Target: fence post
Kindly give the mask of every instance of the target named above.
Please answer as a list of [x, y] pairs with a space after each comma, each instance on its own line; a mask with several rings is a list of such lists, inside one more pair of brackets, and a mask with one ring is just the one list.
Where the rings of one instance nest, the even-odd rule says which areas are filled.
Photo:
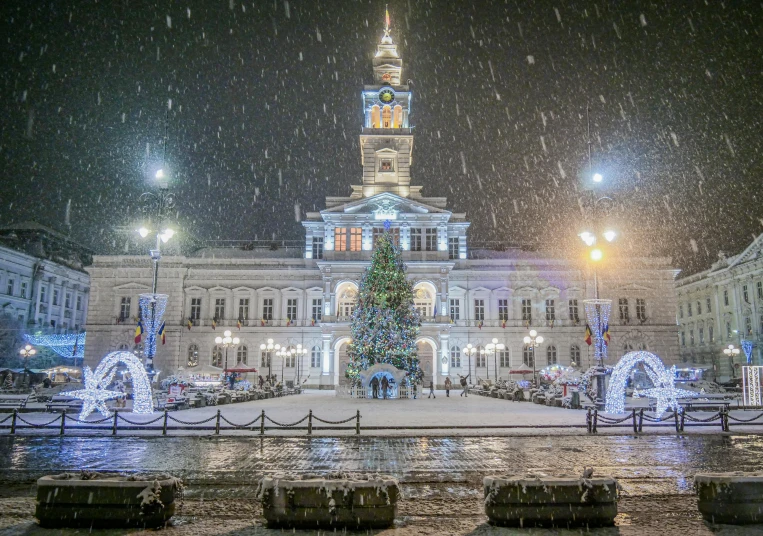
[[114, 416], [112, 426], [112, 435], [116, 435], [117, 433], [118, 411], [114, 411]]
[[361, 418], [359, 409], [358, 411], [357, 409], [356, 418], [356, 435], [359, 435], [360, 433], [360, 418]]
[[14, 409], [13, 412], [11, 424], [10, 434], [13, 435], [15, 434], [16, 428], [17, 412], [19, 411], [16, 409]]
[[721, 416], [721, 421], [722, 431], [729, 431], [729, 426], [727, 409], [723, 408], [720, 412]]
[[641, 433], [643, 429], [643, 424], [644, 410], [642, 407], [639, 412], [638, 431], [640, 433]]
[[592, 415], [591, 408], [589, 407], [586, 414], [586, 419], [587, 431], [589, 434], [592, 433]]
[[680, 432], [679, 425], [679, 414], [680, 408], [676, 408], [674, 412], [674, 414], [675, 428], [677, 433]]
[[[164, 414], [162, 434], [164, 436], [168, 435], [167, 434], [168, 415], [168, 411], [165, 407]], [[218, 417], [219, 415], [219, 409], [218, 411]], [[219, 425], [218, 423], [218, 427], [219, 429]]]
[[308, 416], [308, 435], [311, 435], [312, 433], [312, 411], [310, 408]]
[[596, 407], [593, 411], [593, 424], [592, 431], [593, 433], [597, 433], [598, 410]]
[[219, 435], [220, 431], [220, 411], [218, 408], [216, 416], [215, 435]]
[[634, 433], [637, 433], [638, 429], [637, 428], [636, 411], [635, 407], [633, 410], [632, 408], [632, 421], [633, 429]]
[[63, 436], [65, 432], [65, 421], [66, 411], [62, 409], [61, 414], [61, 422], [59, 435]]
[[684, 431], [685, 423], [685, 409], [682, 409], [681, 411], [680, 422], [680, 431], [682, 432]]
[[264, 435], [265, 431], [265, 411], [264, 408], [261, 412], [260, 429], [260, 435]]

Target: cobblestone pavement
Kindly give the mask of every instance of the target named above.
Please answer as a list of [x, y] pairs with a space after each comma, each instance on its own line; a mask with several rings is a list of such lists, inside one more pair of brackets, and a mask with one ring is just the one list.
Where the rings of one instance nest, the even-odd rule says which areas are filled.
[[[402, 478], [405, 499], [400, 503], [396, 527], [379, 534], [463, 534], [486, 535], [521, 534], [578, 534], [574, 531], [509, 530], [488, 526], [483, 513], [481, 479], [486, 474], [535, 471], [580, 474], [585, 466], [593, 466], [597, 474], [613, 474], [623, 485], [616, 528], [594, 530], [593, 534], [763, 534], [763, 527], [708, 527], [701, 521], [691, 489], [692, 476], [699, 471], [761, 471], [763, 438], [756, 436], [618, 436], [462, 438], [214, 438], [194, 437], [174, 438], [0, 437], [0, 521], [0, 534], [53, 534], [36, 527], [33, 520], [33, 482], [39, 475], [61, 471], [93, 470], [169, 472], [183, 478], [188, 486], [184, 506], [169, 533], [181, 535], [226, 534], [230, 535], [281, 534], [263, 528], [258, 504], [254, 500], [254, 484], [260, 475], [277, 471], [306, 472], [336, 470], [386, 472]], [[120, 532], [97, 531], [101, 534], [124, 534]]]

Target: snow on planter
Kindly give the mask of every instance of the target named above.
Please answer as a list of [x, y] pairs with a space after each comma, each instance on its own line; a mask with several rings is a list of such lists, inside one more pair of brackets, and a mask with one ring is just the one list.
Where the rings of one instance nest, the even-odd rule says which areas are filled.
[[582, 478], [564, 475], [556, 477], [532, 474], [524, 476], [489, 476], [484, 478], [485, 510], [490, 522], [494, 524], [525, 527], [546, 526], [567, 527], [612, 525], [617, 514], [617, 482], [612, 477], [600, 477]]
[[736, 472], [727, 473], [698, 473], [694, 479], [694, 485], [698, 500], [698, 508], [704, 519], [710, 523], [733, 524], [758, 524], [763, 523], [763, 472], [754, 473]]
[[258, 497], [262, 503], [264, 516], [269, 527], [310, 528], [332, 529], [337, 528], [364, 529], [389, 527], [393, 524], [397, 508], [397, 501], [400, 494], [398, 481], [393, 477], [381, 475], [362, 475], [343, 473], [333, 473], [328, 475], [297, 475], [277, 474], [261, 478], [258, 489]]
[[182, 484], [179, 479], [167, 475], [149, 476], [123, 476], [84, 472], [80, 474], [65, 473], [53, 476], [44, 476], [37, 481], [37, 503], [35, 515], [42, 527], [51, 528], [76, 527], [137, 527], [154, 528], [163, 526], [175, 514], [175, 500], [182, 492]]

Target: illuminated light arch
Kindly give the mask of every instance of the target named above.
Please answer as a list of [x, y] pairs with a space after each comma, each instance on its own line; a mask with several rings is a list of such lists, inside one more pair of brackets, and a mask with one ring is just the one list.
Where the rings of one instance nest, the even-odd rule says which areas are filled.
[[656, 409], [657, 417], [661, 416], [668, 408], [678, 411], [678, 403], [677, 398], [685, 398], [697, 396], [692, 392], [675, 388], [675, 365], [667, 370], [659, 357], [647, 351], [636, 351], [625, 354], [613, 370], [607, 391], [605, 411], [609, 413], [624, 413], [624, 407], [626, 383], [632, 369], [639, 364], [643, 364], [646, 372], [655, 388], [640, 390], [641, 396], [656, 398], [657, 402]]

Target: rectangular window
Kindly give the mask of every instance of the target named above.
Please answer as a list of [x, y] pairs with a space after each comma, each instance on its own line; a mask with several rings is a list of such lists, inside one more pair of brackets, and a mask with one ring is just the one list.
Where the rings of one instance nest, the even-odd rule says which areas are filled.
[[[373, 234], [373, 248], [376, 248], [378, 241], [387, 231], [384, 228], [380, 227], [378, 228], [373, 228], [372, 232]], [[390, 228], [388, 232], [389, 232], [392, 241], [395, 246], [399, 246], [400, 242], [400, 228]]]
[[696, 304], [697, 314], [697, 315], [701, 315], [702, 313], [702, 309], [701, 302], [698, 300]]
[[425, 245], [426, 251], [437, 251], [437, 229], [427, 228], [425, 231]]
[[704, 345], [705, 343], [704, 330], [705, 329], [701, 327], [699, 328], [698, 329], [699, 339], [699, 343], [700, 345]]
[[268, 351], [262, 351], [261, 354], [261, 367], [268, 367], [270, 366], [271, 358], [271, 353]]
[[695, 342], [694, 334], [694, 330], [692, 328], [690, 331], [690, 345], [693, 346], [694, 346]]
[[384, 172], [393, 172], [394, 170], [393, 159], [387, 158], [381, 158], [380, 160], [379, 171]]
[[484, 321], [485, 312], [484, 301], [483, 299], [474, 299], [474, 308], [475, 320], [480, 321]]
[[311, 357], [311, 368], [321, 368], [321, 352], [319, 347], [315, 346], [312, 350]]
[[6, 294], [10, 296], [14, 295], [14, 291], [15, 281], [12, 279], [8, 279], [7, 282], [7, 290]]
[[297, 319], [297, 309], [298, 299], [294, 298], [289, 298], [291, 299], [287, 299], [286, 311], [286, 315], [287, 319], [293, 322]]
[[752, 322], [750, 317], [745, 317], [745, 335], [747, 336], [751, 336], [752, 334]]
[[323, 306], [323, 301], [321, 297], [317, 299], [312, 299], [311, 310], [311, 319], [317, 323], [321, 322]]
[[498, 321], [508, 321], [508, 299], [498, 299]]
[[450, 313], [450, 317], [452, 321], [456, 321], [460, 319], [460, 299], [450, 299], [449, 302]]
[[358, 227], [347, 228], [343, 227], [337, 227], [335, 230], [335, 251], [361, 251], [362, 233], [362, 228]]
[[706, 311], [707, 313], [711, 313], [712, 311], [711, 304], [711, 300], [710, 298], [706, 298]]
[[249, 314], [250, 298], [239, 298], [238, 317], [239, 320], [245, 321], [249, 320]]
[[684, 313], [683, 304], [679, 304], [679, 317], [681, 320], [684, 316]]
[[41, 285], [40, 288], [40, 301], [43, 305], [47, 303], [46, 297], [47, 291], [47, 287]]
[[22, 281], [20, 285], [20, 297], [22, 298], [26, 298], [27, 296], [27, 291], [28, 283]]
[[646, 322], [646, 310], [645, 299], [641, 298], [636, 298], [636, 313], [637, 319], [641, 322]]
[[324, 243], [324, 237], [313, 237], [312, 244], [312, 259], [323, 259]]
[[729, 305], [729, 299], [728, 290], [724, 290], [723, 293], [724, 306], [728, 307]]
[[410, 231], [410, 246], [411, 251], [422, 251], [422, 230], [418, 228], [411, 228]]
[[213, 318], [217, 320], [221, 320], [225, 319], [225, 298], [216, 298], [215, 301], [214, 316]]
[[201, 317], [201, 310], [202, 298], [191, 298], [190, 317], [191, 320], [199, 320]]
[[284, 365], [287, 368], [294, 368], [296, 365], [296, 355], [294, 354], [289, 354], [285, 356], [285, 360]]
[[759, 281], [758, 281], [756, 287], [757, 285], [757, 298], [763, 300], [763, 282]]
[[262, 310], [262, 320], [269, 321], [273, 319], [273, 298], [267, 298], [263, 299]]
[[729, 339], [731, 338], [732, 332], [731, 322], [726, 322], [726, 338]]
[[625, 322], [629, 322], [629, 313], [628, 298], [619, 298], [618, 302], [619, 310], [619, 317], [620, 321]]
[[578, 299], [570, 299], [568, 305], [569, 309], [568, 311], [569, 315], [569, 319], [575, 322], [579, 322], [579, 316]]
[[53, 289], [53, 301], [52, 305], [57, 306], [59, 305], [59, 293], [58, 289]]
[[508, 350], [500, 350], [499, 353], [500, 363], [500, 367], [505, 368], [510, 368], [510, 355]]
[[82, 309], [82, 297], [81, 295], [77, 295], [76, 302], [76, 310], [81, 311]]
[[681, 346], [686, 346], [685, 336], [685, 332], [682, 331], [680, 334], [681, 342]]
[[692, 303], [690, 302], [688, 303], [687, 304], [687, 315], [688, 317], [692, 317], [693, 316]]
[[65, 308], [70, 309], [71, 307], [71, 293], [67, 293], [69, 292], [65, 293]]
[[131, 309], [131, 297], [122, 297], [120, 305], [120, 321], [124, 321], [130, 319]]
[[485, 368], [486, 366], [486, 354], [481, 351], [476, 354], [475, 361], [475, 367], [480, 368]]
[[745, 303], [749, 303], [749, 296], [748, 289], [748, 285], [744, 284], [746, 285], [743, 285], [743, 299]]
[[449, 259], [453, 260], [459, 258], [459, 254], [460, 244], [459, 237], [448, 237], [448, 251]]
[[531, 299], [522, 299], [521, 303], [522, 313], [522, 320], [526, 322], [532, 322], [532, 304]]
[[555, 299], [546, 299], [545, 302], [545, 315], [547, 321], [555, 321]]
[[709, 343], [713, 343], [714, 341], [714, 330], [713, 326], [709, 326], [708, 329], [708, 335]]

